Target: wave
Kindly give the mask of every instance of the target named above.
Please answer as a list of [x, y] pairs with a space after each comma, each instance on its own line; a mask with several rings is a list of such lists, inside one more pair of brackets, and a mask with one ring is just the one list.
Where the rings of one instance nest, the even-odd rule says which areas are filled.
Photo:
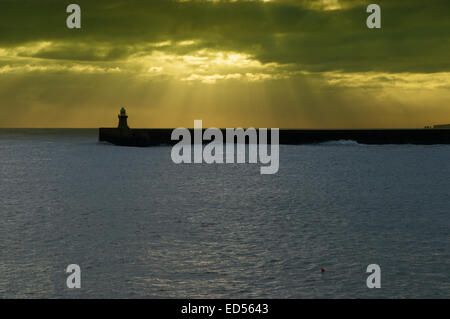
[[332, 140], [334, 141], [330, 141], [318, 143], [318, 145], [324, 145], [349, 146], [354, 146], [363, 145], [365, 144], [361, 144], [356, 141], [352, 140]]

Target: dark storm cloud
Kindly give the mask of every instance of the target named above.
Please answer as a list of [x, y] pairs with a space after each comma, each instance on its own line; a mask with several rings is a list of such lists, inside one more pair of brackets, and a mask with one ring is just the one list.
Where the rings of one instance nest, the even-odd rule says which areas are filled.
[[147, 43], [169, 41], [198, 40], [194, 46], [182, 47], [173, 45], [157, 49], [175, 53], [187, 54], [190, 50], [206, 49], [228, 50], [247, 53], [264, 63], [275, 62], [282, 64], [292, 64], [295, 68], [314, 71], [339, 70], [349, 72], [374, 71], [397, 72], [433, 72], [450, 70], [448, 54], [450, 47], [448, 32], [450, 28], [450, 1], [444, 0], [421, 1], [415, 0], [378, 1], [382, 9], [382, 30], [370, 30], [364, 25], [367, 17], [366, 6], [373, 1], [340, 1], [343, 10], [321, 10], [316, 6], [321, 1], [297, 1], [285, 0], [262, 3], [258, 1], [217, 2], [205, 1], [114, 1], [108, 0], [86, 1], [75, 1], [82, 7], [82, 30], [70, 30], [65, 27], [67, 1], [46, 0], [42, 1], [5, 0], [0, 2], [0, 47], [9, 48], [35, 41], [52, 41], [56, 45], [28, 55], [48, 59], [95, 61], [115, 61], [144, 50], [155, 50]]

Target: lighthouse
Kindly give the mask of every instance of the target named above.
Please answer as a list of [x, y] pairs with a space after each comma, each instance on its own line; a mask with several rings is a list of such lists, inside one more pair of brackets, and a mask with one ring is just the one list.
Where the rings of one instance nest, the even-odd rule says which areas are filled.
[[128, 115], [127, 117], [126, 112], [126, 111], [124, 107], [122, 107], [118, 116], [119, 120], [118, 128], [121, 129], [129, 129], [127, 122]]

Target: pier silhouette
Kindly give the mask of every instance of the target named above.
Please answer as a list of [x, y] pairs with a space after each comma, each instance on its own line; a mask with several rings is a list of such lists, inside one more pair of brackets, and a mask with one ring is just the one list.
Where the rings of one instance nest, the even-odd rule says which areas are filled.
[[[342, 140], [351, 140], [361, 144], [383, 145], [384, 144], [412, 144], [421, 145], [444, 144], [450, 144], [450, 125], [436, 126], [432, 129], [322, 129], [279, 129], [279, 144], [292, 145], [311, 144]], [[122, 146], [134, 146], [143, 147], [161, 145], [173, 145], [179, 142], [171, 139], [173, 128], [135, 129], [128, 128], [126, 111], [123, 107], [118, 115], [119, 123], [117, 128], [99, 128], [99, 141], [103, 141]], [[270, 129], [268, 129], [268, 143], [270, 143]], [[195, 129], [189, 128], [192, 137]], [[222, 133], [224, 137], [226, 128], [221, 128]], [[203, 143], [208, 143], [211, 141], [203, 141]], [[244, 141], [248, 144], [248, 138]], [[206, 129], [202, 129], [203, 134]]]

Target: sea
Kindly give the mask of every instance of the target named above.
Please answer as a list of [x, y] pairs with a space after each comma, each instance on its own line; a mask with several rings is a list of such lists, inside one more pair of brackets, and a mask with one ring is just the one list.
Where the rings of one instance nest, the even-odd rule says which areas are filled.
[[[173, 164], [170, 146], [140, 148], [116, 146], [98, 141], [98, 130], [44, 129], [0, 129], [0, 298], [450, 298], [450, 145], [419, 146], [411, 145], [362, 145], [352, 141], [337, 141], [312, 145], [280, 146], [280, 166], [277, 175], [260, 175], [260, 164]], [[81, 288], [69, 289], [67, 267], [72, 264], [79, 265]], [[368, 288], [368, 265], [378, 264], [381, 288]]]

